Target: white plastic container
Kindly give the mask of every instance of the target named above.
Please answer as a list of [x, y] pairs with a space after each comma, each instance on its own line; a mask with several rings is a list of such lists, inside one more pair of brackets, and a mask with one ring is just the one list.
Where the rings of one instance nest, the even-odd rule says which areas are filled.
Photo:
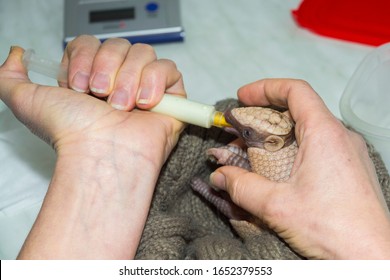
[[390, 42], [377, 48], [368, 55], [362, 62], [354, 73], [345, 90], [340, 101], [340, 110], [343, 120], [357, 131], [364, 135], [367, 141], [373, 144], [382, 157], [388, 170], [390, 170]]

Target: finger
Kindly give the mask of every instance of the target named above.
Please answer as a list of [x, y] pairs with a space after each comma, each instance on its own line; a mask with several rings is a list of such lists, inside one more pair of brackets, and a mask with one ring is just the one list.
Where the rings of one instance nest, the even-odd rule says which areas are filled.
[[213, 185], [228, 192], [233, 202], [237, 205], [251, 213], [266, 222], [268, 222], [272, 207], [271, 205], [274, 197], [280, 189], [277, 184], [259, 175], [237, 167], [229, 166], [225, 166], [218, 169], [210, 175], [210, 180]]
[[143, 69], [157, 58], [153, 48], [149, 45], [143, 44], [134, 44], [130, 49], [119, 70], [116, 75], [114, 88], [108, 100], [109, 103], [115, 108], [121, 110], [130, 110], [134, 108], [136, 96], [139, 86]]
[[162, 98], [164, 93], [170, 93], [172, 94], [186, 96], [183, 82], [181, 73], [178, 70], [175, 63], [173, 61], [164, 59], [160, 59], [146, 66], [142, 73], [141, 79], [137, 95], [137, 107], [144, 109], [148, 109], [156, 105]]
[[126, 57], [131, 45], [128, 40], [119, 38], [115, 38], [106, 40], [100, 47], [94, 59], [91, 72], [91, 77], [89, 86], [91, 91], [96, 95], [100, 97], [108, 96], [113, 89], [116, 77], [117, 74]]
[[239, 89], [238, 94], [239, 99], [245, 104], [250, 105], [259, 105], [264, 106], [273, 105], [281, 107], [288, 108], [292, 117], [297, 124], [296, 129], [296, 135], [299, 143], [303, 138], [303, 136], [309, 127], [311, 128], [316, 127], [318, 130], [322, 124], [333, 123], [337, 121], [320, 97], [307, 82], [301, 80], [285, 79], [265, 79], [249, 84]]
[[273, 105], [290, 109], [294, 113], [298, 114], [305, 111], [310, 110], [313, 108], [319, 108], [326, 109], [326, 107], [322, 100], [319, 96], [307, 82], [302, 80], [286, 79], [265, 79], [246, 85], [239, 89], [238, 94], [241, 101], [249, 105]]
[[95, 56], [100, 46], [100, 42], [96, 37], [85, 35], [83, 35], [78, 37], [72, 41], [67, 45], [62, 59], [62, 63], [68, 68], [68, 83], [58, 83], [63, 87], [67, 87], [79, 92], [89, 92], [89, 83], [91, 75], [91, 71]]

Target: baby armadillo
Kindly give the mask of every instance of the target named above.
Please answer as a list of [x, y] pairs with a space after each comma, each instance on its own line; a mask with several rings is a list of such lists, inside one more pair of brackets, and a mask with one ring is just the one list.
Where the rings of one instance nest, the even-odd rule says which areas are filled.
[[[273, 109], [260, 107], [239, 107], [225, 112], [225, 118], [233, 126], [225, 130], [236, 135], [244, 141], [247, 147], [246, 151], [242, 150], [240, 146], [232, 144], [223, 147], [210, 149], [207, 151], [208, 155], [217, 160], [218, 163], [224, 165], [235, 165], [252, 171], [274, 181], [281, 182], [288, 179], [297, 153], [298, 147], [295, 140], [294, 123], [290, 117], [288, 111], [282, 112]], [[199, 178], [194, 178], [191, 183], [192, 188], [203, 196], [232, 221], [247, 221], [251, 223], [256, 223], [257, 221], [254, 217], [242, 209], [232, 203], [227, 194], [223, 192], [217, 191]]]

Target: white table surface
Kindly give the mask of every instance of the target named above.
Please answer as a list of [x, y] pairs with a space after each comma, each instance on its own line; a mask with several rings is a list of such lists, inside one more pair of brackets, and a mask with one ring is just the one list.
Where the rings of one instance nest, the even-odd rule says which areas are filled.
[[[182, 23], [186, 31], [185, 42], [154, 45], [159, 57], [174, 60], [183, 74], [186, 87], [190, 99], [210, 104], [228, 97], [235, 97], [237, 89], [244, 84], [263, 78], [275, 77], [296, 78], [307, 80], [321, 96], [334, 114], [340, 118], [338, 102], [349, 79], [360, 62], [373, 47], [322, 37], [298, 27], [292, 19], [291, 10], [299, 6], [300, 0], [246, 0], [242, 1], [228, 0], [181, 0]], [[15, 119], [10, 111], [0, 104], [0, 259], [15, 258], [37, 214], [48, 185], [55, 161], [55, 155], [51, 148], [33, 135]], [[25, 48], [32, 48], [49, 58], [60, 60], [62, 55], [63, 23], [63, 0], [0, 0], [0, 63], [4, 61], [11, 45], [19, 45]], [[39, 83], [55, 85], [55, 81], [32, 74], [32, 79]]]

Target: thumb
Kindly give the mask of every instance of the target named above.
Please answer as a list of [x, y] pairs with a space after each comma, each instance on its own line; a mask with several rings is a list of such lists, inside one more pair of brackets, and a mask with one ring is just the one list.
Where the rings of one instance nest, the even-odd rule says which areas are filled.
[[27, 76], [27, 72], [22, 62], [22, 58], [24, 51], [22, 48], [13, 46], [10, 50], [9, 56], [0, 68], [0, 99], [5, 102], [8, 106], [12, 108], [12, 103], [16, 101], [14, 99], [15, 92], [19, 85], [21, 86], [26, 85], [31, 85], [31, 83]]
[[24, 77], [26, 77], [26, 70], [24, 66], [23, 67], [22, 59], [24, 51], [24, 49], [20, 47], [16, 46], [12, 46], [9, 53], [8, 57], [1, 67], [3, 71], [5, 70], [13, 72], [19, 72]]
[[210, 180], [213, 185], [218, 188], [228, 192], [233, 202], [237, 205], [264, 221], [268, 220], [266, 216], [270, 204], [277, 188], [277, 183], [269, 180], [266, 178], [257, 174], [238, 167], [230, 166], [225, 166], [219, 168], [210, 175]]
[[59, 88], [42, 86], [32, 83], [27, 76], [27, 71], [22, 62], [24, 50], [19, 47], [12, 47], [8, 57], [0, 68], [0, 99], [9, 107], [16, 117], [34, 133], [48, 142], [53, 130], [53, 124], [52, 120], [56, 117], [55, 112], [59, 109], [55, 105], [60, 104], [58, 101], [60, 96], [66, 91], [71, 91], [63, 89], [59, 95]]

